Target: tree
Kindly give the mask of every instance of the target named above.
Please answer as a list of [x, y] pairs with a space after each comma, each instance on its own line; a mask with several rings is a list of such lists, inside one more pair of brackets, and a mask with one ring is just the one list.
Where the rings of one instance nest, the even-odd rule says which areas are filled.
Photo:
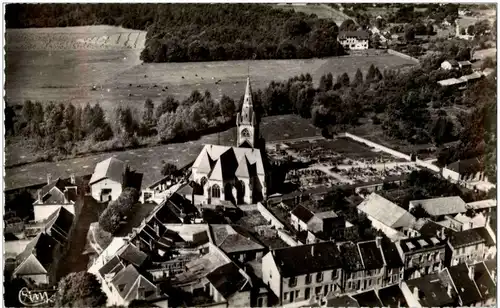
[[356, 87], [362, 84], [363, 84], [363, 75], [360, 69], [358, 68], [355, 75], [353, 80], [352, 82], [352, 86]]
[[114, 201], [109, 204], [108, 207], [111, 207], [116, 208], [121, 217], [126, 216], [127, 216], [130, 211], [132, 208], [136, 203], [138, 201], [139, 195], [138, 191], [134, 188], [130, 187], [126, 187], [121, 193], [119, 197]]
[[340, 31], [354, 31], [356, 30], [356, 26], [355, 22], [352, 19], [348, 19], [343, 21], [339, 28]]
[[153, 116], [154, 112], [154, 105], [151, 99], [147, 98], [145, 102], [144, 107], [142, 119], [142, 122], [146, 125], [152, 125], [154, 124], [154, 120]]
[[344, 72], [337, 81], [341, 86], [342, 87], [348, 87], [350, 82], [349, 75], [345, 72]]
[[100, 282], [97, 280], [96, 276], [85, 271], [75, 272], [69, 274], [60, 280], [58, 284], [58, 291], [56, 294], [56, 307], [96, 307], [105, 305], [107, 298], [106, 294], [102, 291]]
[[178, 106], [179, 106], [179, 102], [172, 96], [167, 96], [166, 98], [162, 100], [161, 104], [157, 107], [156, 114], [156, 118], [159, 119], [163, 114], [171, 112], [175, 112]]
[[487, 68], [495, 68], [495, 63], [491, 57], [486, 57], [483, 62], [481, 66], [481, 70], [483, 70]]
[[383, 76], [379, 69], [372, 64], [371, 65], [366, 76], [366, 82], [369, 83], [377, 82], [383, 79]]
[[178, 171], [177, 166], [176, 166], [173, 164], [166, 162], [162, 162], [163, 164], [162, 168], [161, 173], [163, 176], [171, 176], [175, 175]]
[[119, 228], [120, 227], [121, 215], [119, 211], [116, 206], [112, 206], [113, 203], [111, 203], [108, 206], [101, 214], [98, 221], [100, 227], [103, 230], [112, 234], [114, 234]]
[[236, 111], [236, 107], [233, 99], [232, 99], [226, 95], [223, 95], [220, 100], [219, 102], [219, 106], [221, 114], [224, 118], [233, 118], [235, 115]]
[[434, 26], [430, 23], [428, 23], [426, 27], [426, 34], [429, 35], [433, 35], [434, 33]]
[[405, 29], [404, 36], [406, 41], [413, 41], [415, 38], [416, 30], [414, 26], [412, 25], [408, 25]]
[[475, 33], [475, 29], [474, 25], [471, 25], [467, 27], [467, 29], [466, 33], [469, 35], [474, 35]]

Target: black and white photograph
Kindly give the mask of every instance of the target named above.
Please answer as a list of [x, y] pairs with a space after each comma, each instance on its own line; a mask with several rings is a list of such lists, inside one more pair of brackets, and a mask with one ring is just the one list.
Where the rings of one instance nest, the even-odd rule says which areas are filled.
[[213, 2], [139, 2], [3, 3], [3, 85], [4, 89], [3, 188], [3, 306], [53, 308], [195, 307], [212, 308], [249, 307], [497, 307], [497, 2], [283, 2], [263, 3]]

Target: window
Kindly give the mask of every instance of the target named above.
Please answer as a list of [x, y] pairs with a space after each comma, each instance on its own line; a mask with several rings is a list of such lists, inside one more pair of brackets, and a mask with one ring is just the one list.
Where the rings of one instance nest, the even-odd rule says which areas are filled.
[[293, 302], [294, 301], [294, 297], [295, 293], [293, 291], [291, 292], [290, 293], [290, 302]]
[[214, 184], [212, 187], [212, 197], [215, 198], [220, 198], [221, 193], [220, 188], [217, 184]]
[[305, 291], [305, 299], [309, 299], [310, 297], [310, 288], [306, 288]]
[[288, 297], [288, 293], [286, 291], [284, 294], [284, 298], [286, 301]]
[[381, 278], [378, 278], [377, 283], [379, 285], [381, 285]]
[[318, 273], [317, 273], [316, 277], [316, 281], [318, 282], [322, 282], [323, 280], [323, 274], [324, 273], [320, 272]]
[[388, 269], [388, 275], [392, 275], [393, 269]]
[[352, 285], [351, 281], [349, 281], [347, 286], [349, 290], [350, 288], [351, 290]]
[[259, 297], [257, 302], [257, 306], [260, 307], [264, 306], [263, 305], [263, 298]]
[[289, 287], [295, 287], [297, 284], [297, 278], [295, 277], [291, 277], [289, 280]]
[[319, 286], [315, 288], [315, 294], [317, 295], [321, 293], [321, 286]]
[[249, 133], [248, 128], [247, 130], [246, 128], [242, 130], [241, 135], [244, 137], [250, 137], [250, 131]]
[[295, 293], [295, 298], [299, 298], [300, 296], [300, 290], [296, 290]]
[[311, 282], [311, 275], [309, 274], [307, 274], [305, 278], [305, 282], [306, 284], [310, 284]]
[[326, 285], [324, 287], [324, 295], [326, 296], [328, 293], [328, 287], [330, 286]]
[[337, 270], [336, 269], [332, 271], [332, 278], [330, 279], [335, 280], [337, 279]]

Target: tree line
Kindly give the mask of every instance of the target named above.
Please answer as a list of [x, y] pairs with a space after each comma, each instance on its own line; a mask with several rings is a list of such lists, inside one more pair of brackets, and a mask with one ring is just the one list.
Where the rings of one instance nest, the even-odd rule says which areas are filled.
[[146, 62], [173, 62], [260, 59], [285, 59], [336, 56], [345, 54], [343, 47], [337, 42], [338, 27], [333, 21], [288, 10], [276, 9], [269, 5], [253, 4], [119, 4], [107, 3], [105, 4], [10, 4], [6, 10], [6, 20], [7, 28], [46, 27], [59, 27], [104, 24], [147, 31], [145, 47], [141, 54], [141, 59]]

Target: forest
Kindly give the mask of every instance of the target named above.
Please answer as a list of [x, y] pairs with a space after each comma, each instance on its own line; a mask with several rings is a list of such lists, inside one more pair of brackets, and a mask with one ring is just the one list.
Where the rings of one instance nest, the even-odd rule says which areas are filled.
[[146, 45], [141, 54], [141, 59], [146, 62], [177, 62], [258, 59], [285, 59], [336, 56], [345, 54], [342, 46], [337, 41], [338, 27], [332, 20], [318, 19], [317, 16], [276, 9], [268, 5], [247, 4], [136, 4], [103, 3], [99, 4], [9, 4], [6, 9], [6, 28], [49, 27], [61, 27], [91, 25], [109, 25], [147, 31]]

